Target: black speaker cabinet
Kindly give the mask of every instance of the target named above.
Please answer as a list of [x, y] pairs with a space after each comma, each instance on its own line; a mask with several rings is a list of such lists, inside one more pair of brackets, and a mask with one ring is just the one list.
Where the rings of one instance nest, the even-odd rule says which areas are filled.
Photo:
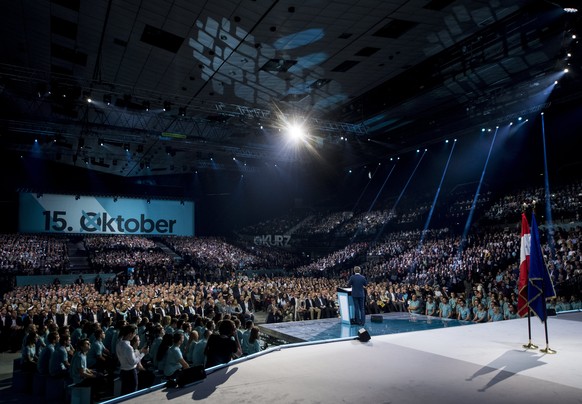
[[365, 328], [362, 328], [358, 330], [358, 339], [362, 342], [366, 342], [370, 340], [371, 338], [370, 334], [368, 332]]

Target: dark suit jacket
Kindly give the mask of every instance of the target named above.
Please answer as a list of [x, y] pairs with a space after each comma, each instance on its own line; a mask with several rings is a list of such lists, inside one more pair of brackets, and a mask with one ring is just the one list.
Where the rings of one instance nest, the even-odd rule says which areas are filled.
[[305, 308], [309, 310], [309, 309], [313, 307], [317, 307], [315, 301], [315, 299], [307, 298], [305, 300]]
[[61, 313], [56, 313], [55, 316], [55, 321], [58, 326], [61, 327], [65, 324], [64, 323], [65, 314]]
[[352, 294], [351, 292], [352, 297], [358, 297], [362, 298], [365, 297], [365, 290], [364, 288], [367, 284], [367, 280], [363, 275], [359, 274], [354, 274], [349, 278], [348, 286], [352, 288]]
[[83, 314], [81, 313], [76, 312], [68, 315], [68, 325], [74, 329], [79, 327], [82, 320]]
[[[94, 316], [92, 311], [89, 311], [83, 315], [83, 318], [90, 322], [94, 322], [95, 321]], [[96, 313], [97, 318], [96, 321], [97, 323], [101, 323], [103, 318], [103, 314], [101, 310], [98, 310]]]
[[146, 307], [142, 310], [141, 315], [143, 317], [145, 317], [149, 319], [150, 321], [153, 320], [155, 312], [153, 311], [151, 311]]
[[47, 317], [45, 315], [41, 314], [37, 314], [33, 316], [33, 320], [32, 320], [34, 324], [40, 327], [42, 325], [43, 325]]
[[134, 306], [127, 311], [128, 316], [128, 320], [132, 319], [131, 318], [137, 317], [139, 316], [139, 312]]

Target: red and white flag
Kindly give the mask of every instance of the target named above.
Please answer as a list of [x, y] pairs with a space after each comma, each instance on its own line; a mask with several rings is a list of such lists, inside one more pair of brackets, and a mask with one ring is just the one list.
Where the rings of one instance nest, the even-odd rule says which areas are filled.
[[520, 266], [518, 286], [518, 301], [517, 314], [522, 317], [528, 314], [528, 294], [527, 290], [528, 282], [528, 275], [530, 259], [530, 250], [531, 246], [530, 229], [525, 213], [522, 213], [521, 247], [520, 250]]

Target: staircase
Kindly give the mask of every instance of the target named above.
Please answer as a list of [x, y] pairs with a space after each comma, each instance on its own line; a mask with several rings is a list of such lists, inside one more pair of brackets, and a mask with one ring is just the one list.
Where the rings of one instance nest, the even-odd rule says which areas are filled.
[[89, 271], [90, 267], [88, 259], [88, 255], [86, 250], [82, 241], [77, 240], [75, 241], [69, 241], [67, 245], [70, 265], [70, 273], [85, 273]]
[[182, 257], [181, 257], [177, 254], [165, 244], [164, 243], [160, 241], [156, 241], [156, 246], [160, 248], [164, 253], [171, 257], [174, 262], [183, 260], [182, 259]]

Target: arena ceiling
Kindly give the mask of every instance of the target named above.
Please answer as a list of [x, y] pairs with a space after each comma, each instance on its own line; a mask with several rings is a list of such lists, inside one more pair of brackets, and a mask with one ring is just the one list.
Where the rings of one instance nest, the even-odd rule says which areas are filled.
[[[274, 163], [304, 164], [309, 153], [283, 151], [282, 120], [303, 122], [309, 127], [310, 147], [320, 157], [332, 156], [339, 170], [392, 156], [448, 138], [462, 136], [480, 126], [496, 124], [581, 98], [580, 68], [574, 64], [577, 40], [572, 39], [581, 17], [564, 11], [565, 1], [487, 0], [256, 0], [162, 1], [128, 0], [90, 1], [72, 0], [4, 1], [0, 18], [3, 41], [0, 47], [0, 140], [4, 150], [123, 176], [138, 176], [189, 172], [205, 169], [253, 171]], [[552, 84], [568, 66], [570, 71], [557, 86]]]

